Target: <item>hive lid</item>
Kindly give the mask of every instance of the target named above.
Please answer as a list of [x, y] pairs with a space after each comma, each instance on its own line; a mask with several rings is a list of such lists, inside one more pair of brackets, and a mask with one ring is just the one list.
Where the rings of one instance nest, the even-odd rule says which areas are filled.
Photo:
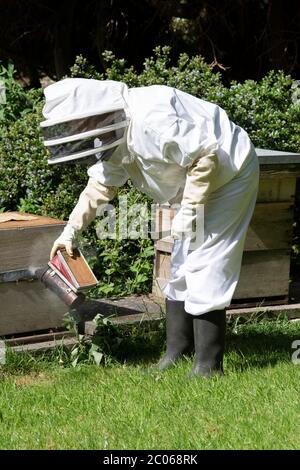
[[0, 214], [0, 230], [7, 229], [14, 229], [36, 227], [41, 226], [58, 225], [62, 225], [66, 223], [61, 220], [48, 217], [21, 212], [5, 212]]
[[268, 164], [272, 165], [276, 164], [287, 165], [291, 164], [296, 165], [300, 165], [300, 153], [266, 149], [256, 148], [256, 153], [257, 153], [260, 164], [268, 165]]

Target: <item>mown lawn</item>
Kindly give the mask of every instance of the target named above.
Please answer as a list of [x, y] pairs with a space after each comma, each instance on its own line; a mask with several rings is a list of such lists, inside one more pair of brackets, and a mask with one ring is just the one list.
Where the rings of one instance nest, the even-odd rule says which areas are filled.
[[300, 339], [300, 324], [280, 320], [245, 324], [233, 328], [228, 335], [226, 358], [226, 377], [207, 380], [188, 378], [192, 363], [191, 359], [185, 359], [172, 369], [164, 373], [154, 372], [150, 367], [162, 351], [156, 349], [150, 357], [144, 355], [142, 351], [123, 352], [127, 362], [114, 360], [108, 367], [83, 364], [74, 368], [60, 365], [56, 358], [29, 359], [12, 358], [0, 370], [0, 449], [9, 449], [300, 449], [300, 364], [292, 364], [292, 341]]

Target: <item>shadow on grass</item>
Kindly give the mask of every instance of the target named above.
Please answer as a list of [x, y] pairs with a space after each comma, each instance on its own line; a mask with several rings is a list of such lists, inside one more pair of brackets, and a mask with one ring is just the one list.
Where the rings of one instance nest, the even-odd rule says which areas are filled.
[[[300, 340], [300, 323], [296, 324], [286, 321], [273, 321], [264, 320], [244, 323], [237, 326], [228, 326], [226, 338], [226, 348], [225, 355], [227, 364], [238, 370], [243, 370], [251, 368], [262, 368], [272, 366], [283, 362], [290, 363], [293, 351], [292, 344], [295, 340]], [[119, 348], [112, 353], [112, 358], [120, 362], [124, 362], [134, 365], [155, 363], [163, 353], [165, 349], [165, 327], [162, 322], [160, 329], [151, 330], [151, 328], [144, 334], [136, 332], [123, 338]]]
[[239, 333], [229, 329], [226, 340], [226, 350], [225, 354], [229, 364], [233, 366], [235, 370], [242, 370], [252, 368], [261, 368], [273, 366], [279, 363], [291, 363], [292, 357], [294, 350], [292, 347], [293, 342], [300, 339], [300, 324], [298, 327], [284, 324], [281, 326], [276, 321], [274, 326], [263, 321], [263, 324], [246, 325], [240, 328]]
[[127, 326], [122, 328], [122, 332], [119, 336], [116, 342], [112, 337], [108, 341], [108, 348], [105, 353], [110, 356], [110, 358], [118, 362], [125, 363], [132, 365], [145, 365], [156, 362], [164, 351], [165, 345], [165, 330], [164, 323], [162, 322], [159, 324], [152, 325], [150, 324], [137, 326], [133, 325]]

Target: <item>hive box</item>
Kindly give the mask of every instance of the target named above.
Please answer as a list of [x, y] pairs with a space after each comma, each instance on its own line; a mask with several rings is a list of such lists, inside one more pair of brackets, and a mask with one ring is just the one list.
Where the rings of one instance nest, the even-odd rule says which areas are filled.
[[[11, 220], [0, 223], [0, 336], [61, 327], [63, 323], [63, 317], [67, 310], [65, 304], [57, 298], [57, 296], [47, 289], [37, 280], [22, 280], [22, 272], [31, 267], [36, 268], [46, 266], [49, 260], [49, 254], [53, 243], [63, 229], [65, 222], [48, 217], [36, 216], [21, 213], [30, 220]], [[10, 275], [16, 280], [12, 282], [5, 282]], [[12, 217], [18, 218], [19, 213], [11, 213]]]

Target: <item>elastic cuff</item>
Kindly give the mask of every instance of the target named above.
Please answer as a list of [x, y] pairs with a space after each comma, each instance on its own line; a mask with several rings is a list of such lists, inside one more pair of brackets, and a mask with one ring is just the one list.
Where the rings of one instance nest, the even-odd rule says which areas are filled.
[[72, 224], [68, 222], [63, 231], [64, 236], [71, 239], [75, 238], [75, 237], [78, 232], [78, 231]]

